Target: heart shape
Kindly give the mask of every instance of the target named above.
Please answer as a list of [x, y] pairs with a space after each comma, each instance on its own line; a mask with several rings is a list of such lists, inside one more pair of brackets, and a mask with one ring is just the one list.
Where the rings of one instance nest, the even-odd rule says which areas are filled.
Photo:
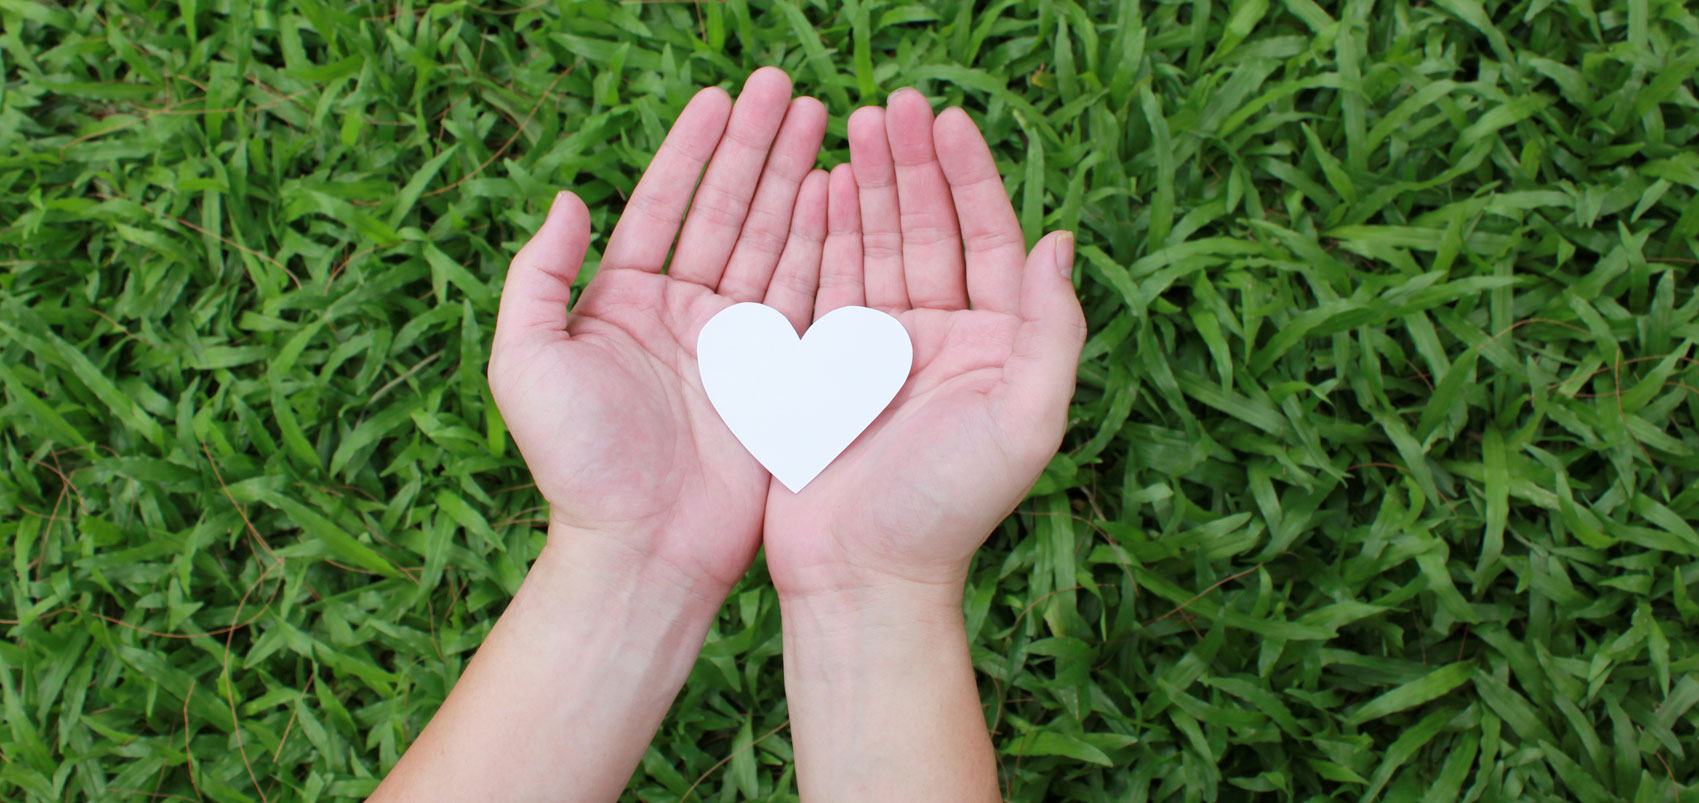
[[793, 493], [800, 492], [876, 419], [905, 383], [912, 364], [913, 346], [903, 325], [888, 314], [865, 307], [842, 307], [816, 320], [800, 339], [785, 315], [763, 304], [745, 302], [730, 306], [707, 321], [697, 341], [698, 366], [706, 395], [732, 433], [765, 468]]

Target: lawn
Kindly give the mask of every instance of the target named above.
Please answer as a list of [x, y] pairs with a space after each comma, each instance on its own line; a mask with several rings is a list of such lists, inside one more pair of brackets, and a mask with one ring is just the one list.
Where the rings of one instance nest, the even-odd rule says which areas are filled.
[[[1488, 0], [882, 3], [326, 2], [0, 0], [0, 697], [0, 797], [9, 800], [330, 800], [368, 794], [437, 707], [541, 548], [541, 503], [491, 401], [483, 374], [505, 265], [560, 187], [583, 195], [604, 238], [667, 126], [697, 86], [737, 87], [757, 65], [780, 65], [833, 113], [822, 162], [844, 161], [846, 114], [907, 84], [973, 113], [993, 145], [1029, 239], [1050, 228], [1078, 232], [1081, 290], [1091, 328], [1063, 453], [977, 557], [964, 604], [1008, 800], [1699, 800], [1699, 36], [1699, 18], [1682, 0]], [[776, 598], [759, 565], [724, 608], [686, 688], [629, 788], [635, 801], [794, 799]]]

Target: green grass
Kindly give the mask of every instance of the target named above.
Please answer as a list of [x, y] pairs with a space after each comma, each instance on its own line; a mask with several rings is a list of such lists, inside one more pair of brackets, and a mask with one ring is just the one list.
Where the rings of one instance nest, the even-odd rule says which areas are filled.
[[[697, 85], [737, 86], [756, 65], [780, 64], [834, 113], [823, 160], [842, 161], [846, 113], [906, 84], [972, 111], [994, 145], [1027, 233], [1077, 229], [1090, 336], [1064, 453], [976, 560], [966, 603], [985, 706], [1009, 800], [1699, 800], [1699, 100], [1699, 19], [1679, 0], [1285, 2], [834, 4], [417, 3], [0, 0], [0, 619], [0, 799], [334, 799], [367, 794], [436, 708], [540, 548], [540, 502], [489, 398], [483, 374], [504, 265], [561, 186], [584, 196], [604, 237], [671, 119]], [[630, 791], [644, 801], [794, 798], [775, 597], [760, 567], [732, 597]]]

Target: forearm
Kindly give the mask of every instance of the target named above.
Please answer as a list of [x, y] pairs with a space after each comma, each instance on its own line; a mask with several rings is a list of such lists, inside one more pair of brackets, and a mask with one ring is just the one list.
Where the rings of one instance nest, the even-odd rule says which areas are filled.
[[961, 609], [959, 587], [899, 587], [781, 600], [785, 679], [801, 795], [807, 801], [1001, 800], [993, 753], [977, 691]]
[[379, 789], [373, 800], [469, 800], [474, 799], [596, 801], [617, 799], [690, 670], [720, 599], [651, 565], [597, 554], [582, 539], [551, 531], [550, 542], [444, 704]]

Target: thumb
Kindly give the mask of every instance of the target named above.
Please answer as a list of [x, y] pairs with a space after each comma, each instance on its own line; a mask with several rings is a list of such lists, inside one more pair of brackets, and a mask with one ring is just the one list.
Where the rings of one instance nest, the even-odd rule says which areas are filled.
[[1053, 232], [1039, 241], [1027, 257], [1020, 290], [1019, 313], [1022, 320], [1003, 378], [1011, 390], [1008, 411], [1020, 426], [1053, 434], [1056, 442], [1044, 446], [1053, 451], [1066, 424], [1067, 407], [1071, 399], [1086, 331], [1084, 316], [1073, 285], [1074, 235], [1070, 232]]
[[542, 226], [514, 257], [510, 264], [501, 295], [495, 338], [498, 349], [502, 342], [516, 338], [527, 338], [544, 333], [563, 333], [567, 322], [571, 287], [581, 268], [590, 240], [589, 212], [583, 201], [570, 191], [561, 191], [556, 196]]

